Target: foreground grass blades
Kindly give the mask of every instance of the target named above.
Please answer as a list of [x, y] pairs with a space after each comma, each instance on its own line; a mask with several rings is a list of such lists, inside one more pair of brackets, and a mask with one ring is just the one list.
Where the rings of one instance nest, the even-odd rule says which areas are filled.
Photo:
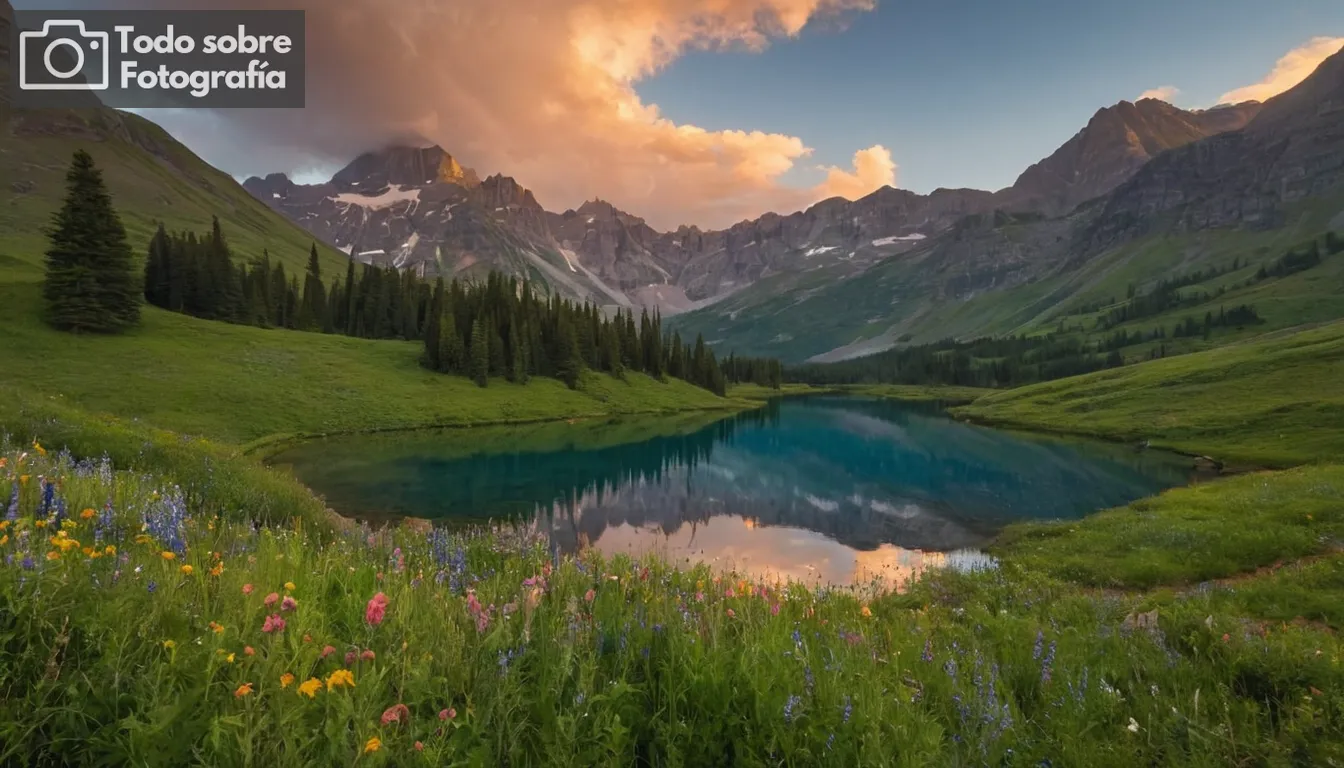
[[1320, 628], [1247, 620], [1224, 589], [1193, 592], [1153, 604], [1155, 599], [1083, 592], [1012, 563], [995, 573], [938, 575], [897, 596], [748, 582], [701, 568], [681, 572], [656, 561], [556, 559], [526, 530], [508, 529], [458, 536], [437, 532], [355, 530], [328, 541], [287, 525], [256, 526], [203, 511], [160, 475], [119, 471], [109, 462], [78, 462], [29, 444], [5, 446], [0, 474], [0, 692], [0, 764], [128, 762], [139, 765], [519, 764], [820, 765], [1038, 764], [1067, 765], [1325, 763], [1344, 759], [1344, 683], [1338, 639]]

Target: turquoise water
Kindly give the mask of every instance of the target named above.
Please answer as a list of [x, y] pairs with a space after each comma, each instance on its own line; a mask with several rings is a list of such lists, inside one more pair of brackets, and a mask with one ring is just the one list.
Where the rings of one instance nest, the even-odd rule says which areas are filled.
[[1193, 469], [1185, 458], [1127, 447], [1024, 435], [961, 424], [930, 408], [856, 398], [822, 397], [778, 401], [763, 410], [707, 424], [678, 419], [632, 419], [506, 428], [428, 431], [329, 439], [306, 443], [275, 457], [343, 514], [376, 521], [410, 515], [453, 526], [501, 518], [525, 521], [547, 532], [558, 549], [569, 552], [594, 546], [608, 553], [655, 551], [676, 559], [700, 560], [759, 573], [838, 583], [875, 578], [895, 582], [934, 564], [978, 565], [986, 559], [976, 551], [1006, 524], [1020, 520], [1076, 518], [1189, 482]]

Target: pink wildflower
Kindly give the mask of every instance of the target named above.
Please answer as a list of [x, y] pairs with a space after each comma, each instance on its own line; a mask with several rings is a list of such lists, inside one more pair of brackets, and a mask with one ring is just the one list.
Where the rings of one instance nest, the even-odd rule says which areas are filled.
[[256, 653], [252, 646], [245, 646], [244, 651], [245, 656], [252, 656]]
[[254, 586], [249, 583], [242, 586], [242, 591], [244, 595], [250, 595], [254, 590]]
[[595, 600], [595, 591], [592, 589], [590, 589], [585, 592], [584, 598], [586, 602], [591, 603]]
[[725, 590], [725, 598], [731, 598], [735, 597], [735, 591], [730, 587]]
[[695, 598], [697, 602], [704, 602], [705, 596], [703, 592], [696, 592]]
[[442, 721], [446, 721], [450, 716], [450, 709], [442, 709], [438, 714], [439, 719]]
[[409, 722], [410, 714], [408, 707], [404, 704], [398, 703], [385, 710], [381, 717], [381, 724], [385, 726], [394, 723], [398, 723]]
[[366, 609], [365, 619], [367, 624], [375, 627], [379, 625], [383, 622], [388, 599], [383, 592], [378, 592], [368, 602]]
[[421, 741], [415, 741], [414, 746], [417, 752], [423, 752], [424, 746]]
[[281, 601], [281, 611], [294, 611], [297, 607], [297, 601], [290, 596], [285, 596]]
[[347, 666], [352, 664], [358, 659], [358, 655], [356, 651], [353, 650], [346, 653], [344, 659]]
[[282, 632], [285, 627], [285, 620], [278, 614], [273, 614], [266, 617], [263, 624], [262, 631], [267, 634]]
[[375, 652], [370, 649], [366, 649], [361, 654], [360, 658], [365, 661], [373, 661], [376, 657]]
[[320, 659], [324, 659], [328, 656], [336, 651], [334, 647], [330, 645], [326, 645], [323, 649], [320, 655]]
[[272, 592], [265, 597], [263, 601], [264, 605], [268, 607], [273, 605], [280, 600], [280, 596], [276, 593]]
[[781, 608], [780, 603], [776, 603], [771, 606], [771, 616], [778, 616]]
[[735, 617], [735, 612], [732, 608], [728, 608], [730, 609], [727, 609], [727, 615], [730, 619]]

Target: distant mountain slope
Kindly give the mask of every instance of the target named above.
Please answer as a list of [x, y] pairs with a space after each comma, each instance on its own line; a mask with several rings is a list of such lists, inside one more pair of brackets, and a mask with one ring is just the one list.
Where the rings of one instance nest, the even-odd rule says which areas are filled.
[[[899, 344], [1038, 329], [1087, 303], [1123, 298], [1129, 285], [1143, 287], [1199, 269], [1229, 269], [1237, 260], [1244, 266], [1264, 264], [1329, 229], [1344, 230], [1344, 55], [1341, 51], [1297, 87], [1258, 107], [1239, 107], [1257, 115], [1240, 130], [1217, 134], [1158, 154], [1108, 194], [1056, 218], [995, 213], [968, 217], [941, 235], [859, 273], [827, 267], [800, 275], [775, 277], [673, 322], [684, 333], [702, 333], [722, 350], [824, 361], [871, 353]], [[1344, 273], [1332, 260], [1315, 271], [1281, 281], [1239, 288], [1227, 299], [1262, 304], [1276, 314], [1276, 323], [1303, 322], [1344, 316], [1344, 304], [1320, 299], [1344, 289]], [[1214, 109], [1201, 118], [1228, 124], [1228, 114]]]
[[1160, 100], [1148, 98], [1132, 103], [1127, 101], [1099, 110], [1082, 130], [1052, 154], [1024, 171], [1012, 187], [996, 195], [1001, 207], [1037, 211], [1052, 215], [1063, 215], [1084, 202], [1108, 193], [1132, 176], [1152, 158], [1164, 152], [1217, 134], [1241, 129], [1258, 113], [1262, 105], [1256, 101], [1199, 111], [1186, 111]]

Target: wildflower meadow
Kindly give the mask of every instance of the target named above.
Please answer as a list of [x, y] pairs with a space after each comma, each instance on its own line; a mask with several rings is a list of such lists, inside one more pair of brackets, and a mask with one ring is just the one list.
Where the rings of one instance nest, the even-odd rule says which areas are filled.
[[1233, 591], [1216, 585], [1160, 595], [1079, 589], [1007, 562], [988, 572], [931, 574], [898, 592], [753, 581], [700, 566], [585, 554], [560, 558], [525, 525], [456, 533], [421, 525], [378, 530], [296, 516], [263, 523], [171, 478], [5, 439], [0, 462], [0, 764], [8, 765], [770, 765], [1125, 765], [1338, 764], [1343, 760], [1340, 643], [1327, 626], [1239, 619]]

